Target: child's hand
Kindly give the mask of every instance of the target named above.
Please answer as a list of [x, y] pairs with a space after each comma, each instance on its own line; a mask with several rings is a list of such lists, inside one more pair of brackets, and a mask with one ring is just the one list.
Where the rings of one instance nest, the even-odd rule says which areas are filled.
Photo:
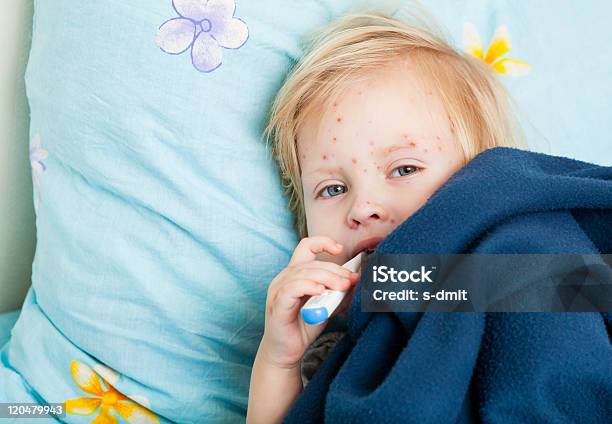
[[327, 321], [318, 325], [308, 325], [301, 319], [300, 309], [309, 297], [320, 294], [326, 289], [347, 291], [357, 283], [359, 275], [335, 263], [316, 260], [316, 254], [324, 252], [337, 256], [344, 248], [329, 237], [317, 236], [302, 239], [297, 246], [288, 266], [277, 275], [270, 284], [267, 295], [266, 306], [265, 329], [260, 348], [263, 358], [271, 364], [283, 368], [291, 368], [296, 367], [308, 347], [325, 328]]

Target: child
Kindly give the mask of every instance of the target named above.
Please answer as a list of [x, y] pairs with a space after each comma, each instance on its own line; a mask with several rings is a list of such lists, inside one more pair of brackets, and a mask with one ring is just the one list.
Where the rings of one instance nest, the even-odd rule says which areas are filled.
[[274, 137], [273, 152], [280, 165], [284, 184], [301, 238], [288, 265], [270, 284], [266, 304], [265, 329], [252, 370], [247, 421], [261, 423], [280, 422], [303, 388], [299, 364], [306, 350], [327, 325], [309, 326], [301, 320], [299, 310], [307, 299], [327, 289], [349, 291], [357, 282], [360, 276], [340, 266], [365, 248], [372, 248], [415, 212], [458, 170], [479, 153], [491, 147], [517, 145], [507, 94], [484, 62], [454, 50], [434, 33], [378, 13], [352, 14], [336, 21], [319, 34], [311, 50], [296, 67], [280, 91], [273, 107], [267, 134]]

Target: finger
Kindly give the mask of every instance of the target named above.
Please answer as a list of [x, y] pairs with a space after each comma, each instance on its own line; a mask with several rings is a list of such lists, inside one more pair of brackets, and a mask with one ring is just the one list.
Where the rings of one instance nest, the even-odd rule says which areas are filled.
[[287, 284], [279, 289], [274, 300], [275, 309], [282, 312], [292, 311], [295, 307], [301, 305], [301, 298], [305, 296], [313, 296], [321, 294], [325, 290], [325, 286], [313, 280], [302, 279], [300, 280], [295, 280]]
[[291, 281], [291, 277], [295, 270], [288, 268], [284, 268], [272, 281], [269, 285], [267, 291], [267, 301], [271, 301], [275, 298], [276, 294], [280, 288], [284, 286], [289, 281]]
[[332, 255], [337, 255], [343, 250], [343, 246], [339, 244], [332, 238], [324, 236], [305, 237], [299, 242], [289, 263], [289, 265], [296, 265], [314, 261], [318, 253], [326, 252]]
[[335, 272], [319, 268], [301, 268], [296, 274], [296, 278], [314, 280], [332, 290], [338, 290], [343, 291], [347, 290], [351, 287], [352, 283], [351, 279]]
[[350, 277], [352, 273], [351, 270], [342, 266], [332, 262], [321, 261], [316, 260], [300, 266], [303, 267], [321, 268], [338, 274], [343, 276]]

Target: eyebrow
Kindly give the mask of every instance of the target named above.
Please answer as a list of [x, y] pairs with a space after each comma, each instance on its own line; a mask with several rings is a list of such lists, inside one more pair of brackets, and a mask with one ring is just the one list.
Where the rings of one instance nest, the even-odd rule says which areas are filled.
[[386, 148], [387, 153], [395, 152], [396, 150], [405, 149], [409, 149], [413, 147], [403, 146], [399, 145], [391, 146]]
[[404, 149], [413, 149], [417, 146], [416, 145], [413, 141], [409, 143], [413, 145], [393, 145], [389, 147], [386, 149], [388, 153], [390, 153], [397, 150]]
[[333, 172], [331, 171], [335, 171], [339, 168], [331, 167], [321, 167], [323, 168], [319, 168], [307, 173], [304, 173], [303, 176], [310, 176], [321, 173], [321, 174], [326, 173]]

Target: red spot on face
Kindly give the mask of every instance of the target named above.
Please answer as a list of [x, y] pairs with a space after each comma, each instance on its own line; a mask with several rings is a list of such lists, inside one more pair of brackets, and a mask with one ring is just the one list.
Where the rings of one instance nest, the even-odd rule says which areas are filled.
[[428, 91], [428, 95], [433, 95], [432, 91]]
[[334, 102], [333, 105], [335, 108], [337, 106], [337, 102]]
[[337, 117], [337, 121], [338, 123], [342, 122], [342, 118], [341, 117]]
[[395, 220], [394, 219], [390, 219], [390, 223], [393, 224], [395, 223]]
[[416, 144], [414, 142], [410, 142], [409, 145], [409, 147], [416, 147]]
[[365, 174], [367, 172], [367, 168], [364, 168], [363, 171]]
[[440, 137], [438, 136], [435, 137], [437, 138], [435, 139], [440, 140]]
[[441, 152], [442, 150], [442, 149], [439, 145], [438, 147], [438, 151]]
[[327, 160], [328, 158], [327, 154], [323, 154], [323, 160]]
[[357, 160], [354, 158], [352, 158], [352, 163], [355, 164], [357, 163]]
[[426, 149], [425, 147], [424, 152], [427, 153], [428, 151], [427, 147]]

